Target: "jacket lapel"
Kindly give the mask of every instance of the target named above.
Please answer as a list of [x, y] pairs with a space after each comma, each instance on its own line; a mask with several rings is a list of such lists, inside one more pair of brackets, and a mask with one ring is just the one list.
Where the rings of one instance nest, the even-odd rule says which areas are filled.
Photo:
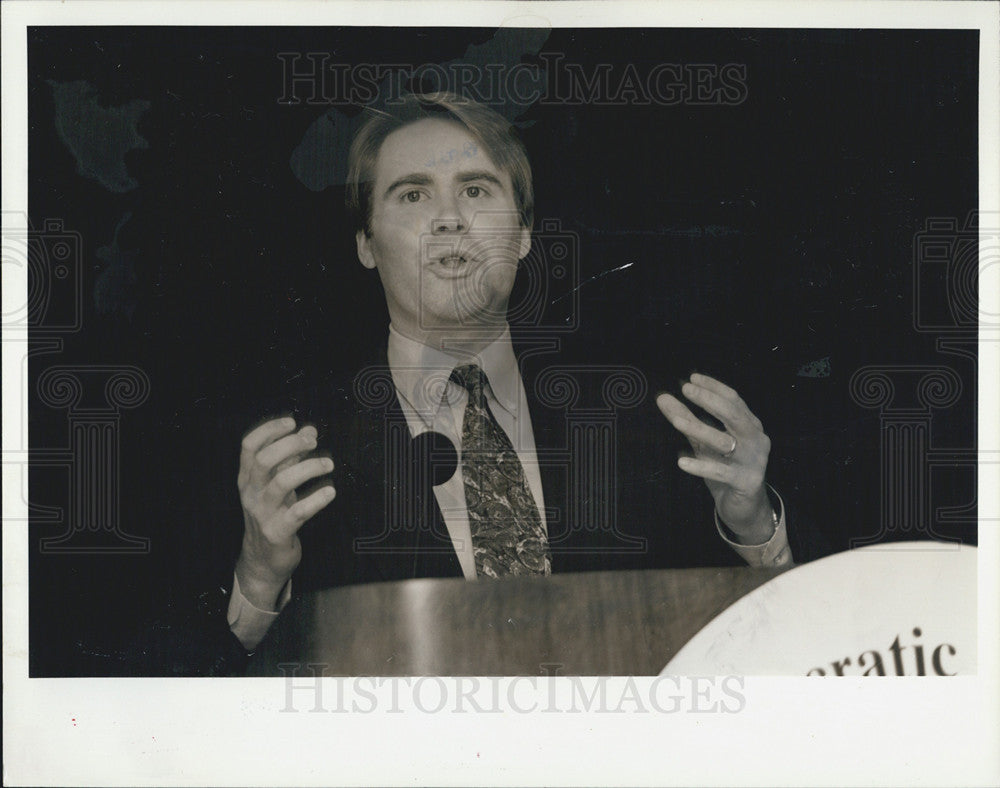
[[[347, 398], [352, 414], [342, 421], [333, 411], [333, 422], [347, 422], [351, 434], [340, 433], [339, 441], [350, 447], [350, 466], [344, 469], [345, 493], [352, 497], [350, 509], [353, 551], [363, 567], [362, 575], [350, 582], [386, 581], [413, 578], [463, 576], [435, 495], [427, 483], [418, 478], [414, 446], [391, 377], [384, 346], [350, 383]], [[553, 551], [553, 571], [566, 571], [577, 567], [576, 552], [586, 546], [568, 521], [568, 472], [567, 425], [565, 409], [549, 406], [537, 396], [535, 380], [553, 360], [553, 348], [546, 343], [542, 346], [515, 346], [532, 426], [543, 491], [548, 532]]]
[[374, 363], [364, 368], [355, 379], [352, 393], [355, 406], [366, 433], [358, 445], [358, 461], [365, 463], [369, 480], [367, 494], [361, 496], [366, 511], [358, 512], [359, 521], [368, 523], [367, 532], [355, 538], [355, 551], [368, 557], [384, 580], [393, 580], [420, 577], [440, 577], [461, 576], [461, 568], [428, 477], [419, 471], [426, 458], [416, 457], [417, 446], [411, 437], [393, 385], [384, 347]]

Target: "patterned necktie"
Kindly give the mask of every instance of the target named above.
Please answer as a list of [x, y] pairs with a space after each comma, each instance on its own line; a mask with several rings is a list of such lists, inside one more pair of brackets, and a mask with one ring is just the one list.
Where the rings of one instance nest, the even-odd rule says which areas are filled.
[[548, 543], [536, 503], [529, 489], [522, 465], [510, 440], [489, 409], [485, 397], [486, 376], [478, 365], [463, 365], [452, 371], [451, 380], [467, 389], [469, 395], [462, 426], [461, 465], [477, 575], [496, 578], [508, 575], [548, 575], [551, 571]]

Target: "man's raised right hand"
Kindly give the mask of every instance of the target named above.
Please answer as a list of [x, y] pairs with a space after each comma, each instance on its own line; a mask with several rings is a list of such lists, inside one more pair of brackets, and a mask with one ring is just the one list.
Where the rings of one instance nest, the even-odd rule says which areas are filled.
[[327, 457], [302, 458], [316, 448], [317, 430], [310, 425], [297, 430], [293, 418], [282, 418], [269, 421], [250, 431], [242, 441], [238, 480], [238, 485], [245, 526], [241, 552], [236, 565], [236, 575], [243, 595], [256, 607], [263, 610], [274, 610], [280, 593], [300, 562], [302, 550], [298, 532], [303, 524], [333, 500], [335, 491], [332, 485], [325, 485], [299, 501], [294, 490], [303, 483], [333, 471], [334, 463]]

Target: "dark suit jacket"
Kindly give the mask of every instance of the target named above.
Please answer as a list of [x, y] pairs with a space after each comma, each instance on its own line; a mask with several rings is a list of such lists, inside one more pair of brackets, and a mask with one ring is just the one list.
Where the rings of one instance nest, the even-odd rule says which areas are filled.
[[[682, 474], [675, 466], [679, 441], [654, 404], [655, 395], [641, 371], [624, 365], [564, 364], [555, 354], [528, 350], [518, 353], [540, 465], [553, 572], [739, 564], [741, 559], [718, 537], [712, 520], [712, 499], [701, 481]], [[338, 498], [302, 528], [303, 560], [293, 583], [296, 592], [338, 585], [428, 577], [461, 576], [461, 570], [429, 482], [419, 465], [429, 458], [414, 449], [384, 355], [352, 377], [328, 380], [293, 396], [286, 405], [303, 421], [318, 425], [320, 450], [329, 452], [337, 464], [333, 476]]]
[[[242, 515], [237, 495], [235, 457], [240, 437], [255, 422], [292, 412], [301, 423], [317, 425], [320, 451], [334, 457], [336, 499], [300, 529], [304, 557], [292, 580], [295, 594], [334, 586], [425, 577], [460, 577], [461, 570], [429, 482], [414, 470], [420, 467], [391, 378], [384, 350], [354, 375], [334, 375], [246, 414], [235, 414], [212, 440], [228, 454], [215, 463], [207, 495], [190, 497], [215, 502], [215, 510], [199, 514], [229, 547], [229, 561], [215, 573], [215, 589], [201, 594], [197, 610], [185, 615], [183, 623], [155, 624], [137, 648], [146, 664], [131, 671], [143, 674], [231, 674], [243, 671], [246, 655], [227, 625], [228, 587], [242, 532]], [[675, 462], [683, 441], [655, 407], [656, 392], [639, 369], [622, 364], [570, 363], [541, 344], [516, 344], [540, 466], [553, 572], [738, 565], [743, 561], [719, 537], [713, 524], [713, 502], [703, 482], [680, 471]], [[793, 552], [798, 550], [790, 527]]]

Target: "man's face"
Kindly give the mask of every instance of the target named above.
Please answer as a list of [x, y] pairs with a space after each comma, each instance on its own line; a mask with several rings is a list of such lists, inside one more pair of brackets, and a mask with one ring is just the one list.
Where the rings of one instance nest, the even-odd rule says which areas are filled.
[[530, 231], [520, 225], [509, 175], [497, 168], [481, 145], [457, 122], [441, 119], [423, 119], [390, 133], [382, 144], [375, 164], [372, 197], [371, 235], [357, 234], [358, 255], [364, 266], [377, 269], [385, 291], [390, 317], [397, 330], [416, 339], [431, 333], [473, 332], [503, 325], [518, 262], [530, 250]]

